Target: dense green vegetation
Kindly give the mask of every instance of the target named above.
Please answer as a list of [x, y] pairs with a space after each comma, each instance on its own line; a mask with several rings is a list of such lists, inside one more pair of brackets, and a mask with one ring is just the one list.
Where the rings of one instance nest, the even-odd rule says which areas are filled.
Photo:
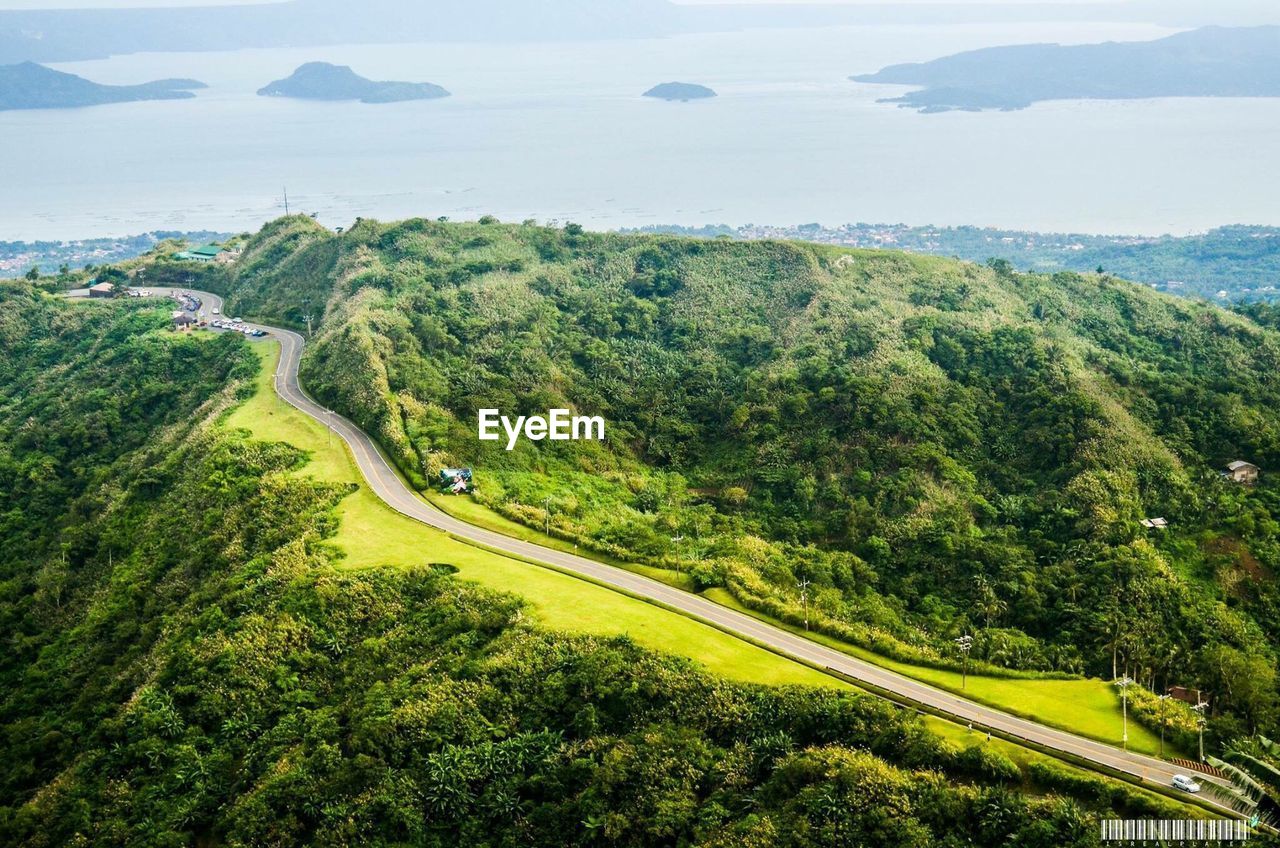
[[1094, 273], [1099, 269], [1176, 295], [1232, 302], [1276, 299], [1280, 294], [1280, 228], [1261, 226], [1224, 226], [1197, 235], [1148, 237], [1034, 232], [969, 226], [947, 227], [870, 224], [849, 224], [830, 228], [814, 223], [788, 227], [755, 225], [733, 228], [724, 225], [701, 227], [655, 226], [643, 228], [643, 232], [678, 234], [708, 238], [794, 239], [856, 247], [881, 248], [887, 246], [911, 252], [954, 257], [979, 262], [1002, 258], [1021, 269], [1045, 273], [1064, 271]]
[[[1280, 336], [1250, 320], [1103, 276], [1021, 274], [934, 258], [776, 242], [750, 243], [609, 235], [522, 225], [362, 222], [341, 237], [293, 218], [270, 226], [253, 241], [229, 285], [232, 309], [300, 324], [303, 313], [326, 314], [302, 373], [310, 389], [377, 436], [409, 478], [424, 486], [441, 466], [476, 465], [482, 501], [511, 517], [602, 552], [687, 572], [698, 588], [724, 587], [742, 604], [799, 624], [803, 617], [798, 581], [808, 580], [809, 617], [823, 631], [898, 659], [955, 668], [954, 636], [974, 632], [977, 667], [1134, 677], [1151, 690], [1173, 683], [1201, 687], [1213, 698], [1214, 731], [1223, 737], [1275, 727], [1279, 494], [1266, 471], [1280, 467]], [[517, 416], [564, 405], [608, 418], [607, 443], [523, 443], [513, 452], [475, 440], [475, 411], [483, 405]], [[1217, 469], [1239, 457], [1263, 467], [1262, 485], [1249, 489], [1222, 480]], [[1169, 532], [1145, 530], [1144, 517], [1169, 518]]]
[[0, 288], [0, 515], [0, 784], [0, 843], [8, 845], [572, 845], [1095, 844], [1098, 815], [1183, 815], [1185, 811], [1143, 793], [1035, 761], [1024, 771], [997, 744], [946, 742], [928, 731], [917, 716], [869, 697], [835, 689], [752, 686], [712, 677], [686, 660], [656, 655], [623, 638], [560, 635], [531, 627], [519, 599], [458, 581], [447, 563], [351, 569], [331, 542], [351, 485], [297, 473], [307, 454], [215, 423], [237, 399], [251, 396], [258, 363], [241, 338], [170, 334], [163, 309], [128, 303], [65, 304], [14, 283]]
[[1223, 759], [1212, 758], [1211, 762], [1229, 777], [1237, 789], [1257, 802], [1257, 814], [1261, 820], [1274, 827], [1280, 826], [1280, 746], [1264, 736], [1238, 740], [1223, 755]]

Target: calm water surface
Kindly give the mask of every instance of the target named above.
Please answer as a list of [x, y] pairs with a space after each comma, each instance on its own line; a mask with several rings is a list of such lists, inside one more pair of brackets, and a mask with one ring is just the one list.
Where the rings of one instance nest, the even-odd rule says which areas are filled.
[[[596, 228], [669, 223], [840, 223], [857, 221], [992, 225], [1032, 229], [1119, 233], [1189, 232], [1227, 223], [1280, 224], [1280, 100], [1209, 99], [1051, 103], [1014, 113], [922, 115], [875, 102], [900, 90], [847, 82], [848, 75], [981, 46], [1029, 41], [1082, 42], [1160, 37], [1170, 31], [1151, 26], [1047, 24], [1037, 26], [867, 27], [730, 33], [647, 40], [535, 45], [402, 45], [263, 50], [200, 54], [146, 54], [57, 66], [101, 82], [128, 83], [163, 77], [196, 77], [211, 85], [194, 100], [113, 105], [88, 109], [0, 113], [0, 239], [71, 238], [165, 229], [250, 229], [281, 212], [281, 188], [288, 186], [292, 208], [344, 226], [357, 216], [389, 219], [414, 215], [576, 221]], [[455, 94], [447, 100], [384, 105], [305, 102], [256, 97], [255, 89], [313, 59], [351, 65], [366, 77], [439, 82]], [[721, 96], [711, 101], [669, 104], [639, 97], [646, 88], [668, 79], [710, 84]]]

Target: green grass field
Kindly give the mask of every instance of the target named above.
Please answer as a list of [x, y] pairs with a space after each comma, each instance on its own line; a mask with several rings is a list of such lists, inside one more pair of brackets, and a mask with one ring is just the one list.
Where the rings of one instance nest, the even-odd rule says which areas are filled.
[[689, 575], [677, 571], [621, 561], [590, 551], [581, 550], [575, 545], [545, 534], [509, 519], [470, 498], [436, 493], [419, 496], [439, 509], [470, 524], [557, 550], [587, 556], [592, 559], [626, 569], [682, 590], [692, 592], [697, 588]]
[[300, 472], [328, 481], [357, 483], [361, 487], [339, 505], [340, 530], [331, 543], [342, 553], [346, 567], [401, 566], [439, 562], [456, 566], [460, 578], [523, 597], [539, 623], [556, 630], [603, 635], [626, 635], [645, 647], [694, 659], [711, 671], [736, 680], [769, 684], [802, 684], [830, 687], [846, 686], [834, 678], [681, 615], [557, 571], [502, 556], [468, 545], [392, 511], [365, 487], [348, 449], [339, 438], [329, 438], [325, 426], [282, 402], [271, 387], [279, 351], [275, 344], [258, 344], [254, 348], [263, 361], [255, 396], [233, 411], [224, 422], [227, 427], [244, 429], [261, 440], [287, 442], [310, 453], [310, 461]]
[[[1100, 679], [1046, 680], [1004, 678], [970, 675], [964, 688], [959, 673], [900, 662], [833, 638], [811, 632], [806, 635], [813, 640], [915, 679], [958, 693], [962, 692], [973, 700], [1117, 746], [1123, 743], [1123, 725], [1120, 697], [1113, 686]], [[431, 494], [427, 499], [448, 512], [471, 523], [514, 537], [564, 550], [574, 550], [573, 546], [506, 518], [469, 498]], [[1129, 722], [1129, 749], [1155, 756], [1159, 751], [1159, 739], [1155, 733], [1134, 721]], [[679, 588], [692, 590], [691, 579], [679, 572], [625, 563], [613, 563]], [[799, 634], [800, 629], [745, 608], [723, 589], [712, 589], [704, 593], [706, 598]], [[1172, 756], [1180, 753], [1166, 740], [1165, 754]]]
[[[1055, 727], [1118, 746], [1122, 745], [1123, 721], [1120, 697], [1114, 686], [1095, 678], [1059, 680], [1055, 679], [1021, 679], [971, 675], [963, 687], [961, 673], [914, 665], [894, 660], [828, 636], [811, 632], [806, 634], [812, 640], [923, 682], [964, 695], [975, 701]], [[1131, 719], [1129, 723], [1129, 750], [1154, 755], [1159, 753], [1159, 736]], [[703, 593], [707, 598], [798, 634], [800, 629], [745, 608], [724, 589], [713, 589]], [[1181, 754], [1166, 739], [1165, 753], [1168, 757]]]
[[[349, 567], [398, 566], [442, 561], [459, 568], [459, 577], [524, 597], [540, 623], [558, 630], [605, 635], [625, 634], [647, 647], [688, 657], [729, 678], [760, 683], [801, 683], [826, 686], [841, 685], [831, 677], [678, 614], [554, 570], [533, 565], [462, 543], [390, 510], [365, 487], [344, 442], [329, 438], [324, 426], [282, 402], [271, 388], [278, 349], [273, 343], [254, 346], [264, 362], [256, 395], [229, 415], [225, 426], [246, 429], [259, 439], [287, 442], [309, 452], [311, 459], [301, 472], [334, 482], [356, 482], [361, 487], [339, 506], [340, 531], [332, 541]], [[1120, 700], [1111, 686], [1100, 680], [1020, 680], [970, 675], [964, 693], [974, 700], [1112, 744], [1121, 744]], [[513, 536], [571, 551], [573, 546], [502, 517], [469, 499], [431, 496], [430, 500], [458, 517]], [[956, 692], [961, 691], [960, 674], [898, 662], [812, 632], [810, 638], [911, 677]], [[1130, 721], [1130, 749], [1153, 754], [1158, 751], [1158, 738], [1145, 728]], [[662, 569], [627, 566], [682, 588], [683, 576]], [[711, 590], [706, 597], [728, 606], [742, 609], [726, 591]]]
[[[804, 635], [818, 642], [921, 681], [958, 693], [962, 692], [973, 700], [1117, 746], [1123, 745], [1123, 725], [1120, 697], [1115, 687], [1100, 679], [1052, 680], [1018, 679], [970, 675], [964, 688], [959, 673], [900, 662], [833, 638], [811, 632]], [[430, 494], [427, 499], [446, 511], [471, 523], [514, 537], [563, 550], [575, 550], [572, 545], [506, 518], [469, 498]], [[1129, 749], [1156, 756], [1160, 749], [1158, 735], [1132, 720], [1129, 724]], [[613, 563], [685, 590], [692, 590], [692, 582], [687, 575], [674, 571], [626, 563]], [[703, 594], [708, 599], [754, 616], [782, 628], [799, 633], [800, 629], [744, 608], [726, 590], [711, 590]], [[1180, 754], [1166, 741], [1166, 755]]]
[[[253, 347], [262, 361], [257, 394], [229, 414], [223, 426], [247, 430], [257, 439], [289, 443], [308, 452], [311, 460], [297, 472], [328, 481], [356, 483], [360, 487], [337, 507], [341, 528], [331, 542], [342, 555], [345, 567], [362, 568], [444, 562], [459, 568], [459, 577], [489, 588], [514, 593], [525, 599], [538, 623], [560, 631], [601, 635], [625, 635], [648, 648], [693, 659], [711, 672], [739, 681], [767, 684], [797, 684], [854, 689], [842, 681], [676, 613], [577, 578], [468, 545], [392, 511], [367, 489], [344, 442], [328, 436], [324, 426], [281, 401], [271, 386], [280, 349], [274, 344], [258, 344]], [[1014, 687], [1043, 683], [1073, 683], [1077, 688], [1053, 694], [1046, 690], [1035, 697], [1059, 713], [1064, 711], [1063, 697], [1075, 697], [1092, 683], [1090, 720], [1104, 723], [1109, 715], [1097, 681], [1010, 681], [982, 678], [983, 682]], [[542, 535], [499, 516], [467, 499], [457, 498], [447, 504], [456, 515], [535, 541], [544, 541]], [[983, 734], [944, 719], [926, 715], [927, 727], [963, 748], [983, 741]], [[1024, 768], [1033, 761], [1057, 759], [1010, 742], [992, 738], [991, 743]], [[997, 698], [1022, 697], [1014, 689], [996, 686], [986, 693]], [[661, 569], [642, 569], [670, 582], [671, 574]], [[976, 694], [980, 685], [970, 678], [970, 694]]]

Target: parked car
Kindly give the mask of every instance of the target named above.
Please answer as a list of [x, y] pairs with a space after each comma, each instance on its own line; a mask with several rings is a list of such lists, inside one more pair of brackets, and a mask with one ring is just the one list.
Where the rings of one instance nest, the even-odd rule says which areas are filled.
[[216, 315], [220, 314], [220, 310], [217, 308], [213, 308], [212, 310], [212, 314]]
[[1201, 785], [1189, 776], [1181, 774], [1177, 774], [1172, 779], [1171, 784], [1174, 788], [1191, 793], [1197, 793], [1201, 791]]

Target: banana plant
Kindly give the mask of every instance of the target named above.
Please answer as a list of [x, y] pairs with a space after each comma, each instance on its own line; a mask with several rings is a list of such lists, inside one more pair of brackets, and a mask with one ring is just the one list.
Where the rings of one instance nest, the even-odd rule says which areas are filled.
[[1280, 820], [1280, 745], [1265, 737], [1259, 736], [1251, 739], [1237, 741], [1224, 753], [1222, 758], [1209, 757], [1209, 763], [1224, 773], [1249, 802], [1258, 821], [1275, 828]]

